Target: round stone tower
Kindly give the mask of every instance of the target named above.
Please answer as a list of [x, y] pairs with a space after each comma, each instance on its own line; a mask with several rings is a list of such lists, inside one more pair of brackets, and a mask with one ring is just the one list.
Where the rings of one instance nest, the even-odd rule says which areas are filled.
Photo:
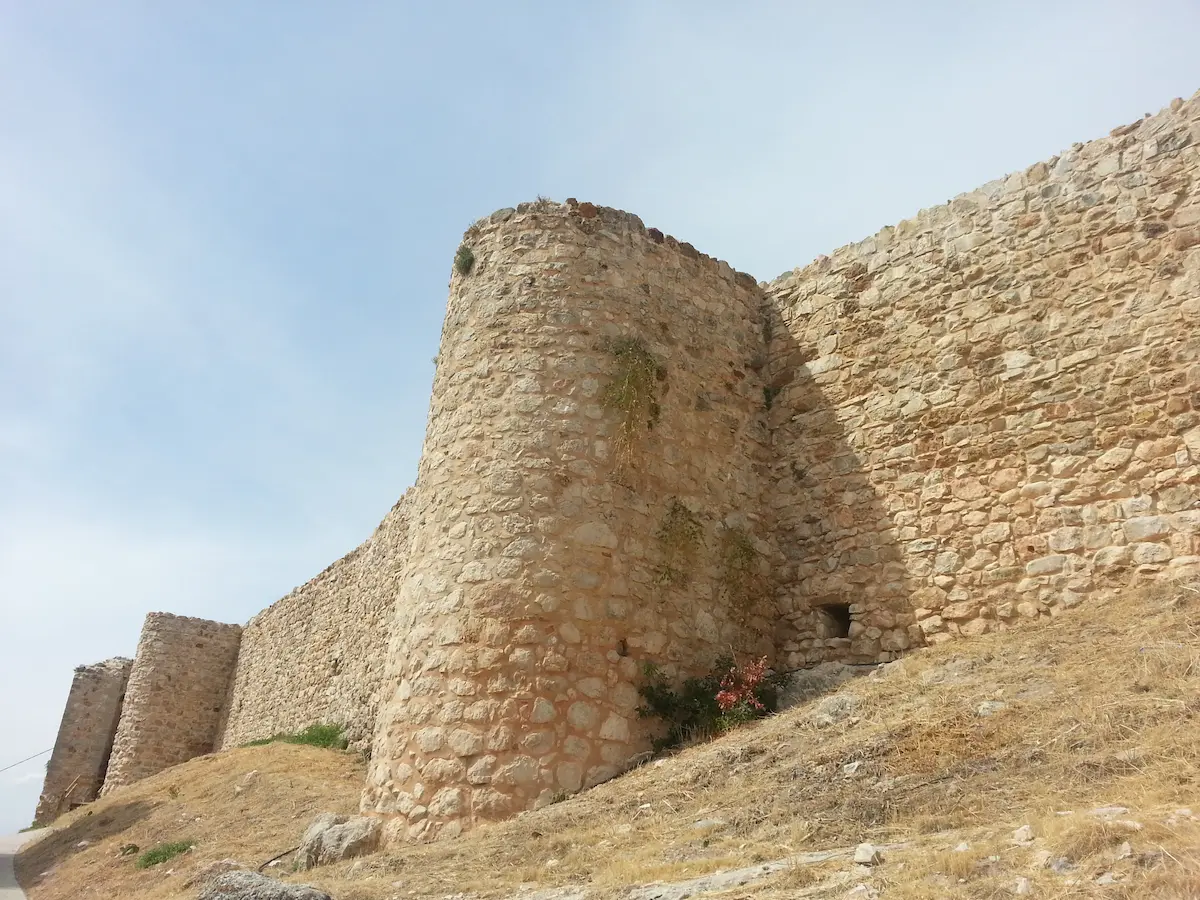
[[710, 672], [718, 657], [771, 655], [774, 623], [768, 530], [760, 516], [767, 447], [765, 410], [771, 399], [757, 373], [765, 361], [763, 296], [753, 279], [643, 224], [636, 216], [586, 203], [542, 201], [500, 211], [470, 227], [455, 259], [423, 453], [410, 501], [410, 549], [401, 583], [363, 810], [391, 817], [386, 832], [394, 839], [425, 840], [452, 835], [610, 778], [648, 746], [653, 724], [636, 715], [644, 663], [654, 663], [671, 678]]

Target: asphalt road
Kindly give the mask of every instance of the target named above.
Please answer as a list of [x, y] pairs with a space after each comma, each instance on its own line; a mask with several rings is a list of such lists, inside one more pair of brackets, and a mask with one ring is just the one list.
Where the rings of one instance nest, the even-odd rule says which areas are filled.
[[26, 896], [17, 883], [13, 867], [13, 859], [18, 849], [23, 845], [39, 835], [42, 831], [33, 831], [16, 835], [0, 837], [0, 900], [25, 900]]

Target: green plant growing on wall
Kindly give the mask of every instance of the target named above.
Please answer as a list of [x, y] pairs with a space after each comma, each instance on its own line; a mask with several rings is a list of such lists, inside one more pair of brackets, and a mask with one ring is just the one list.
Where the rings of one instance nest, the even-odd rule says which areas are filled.
[[721, 568], [720, 581], [723, 590], [733, 606], [744, 612], [750, 612], [765, 589], [765, 580], [759, 572], [759, 555], [752, 538], [743, 528], [736, 526], [725, 526], [720, 529], [719, 546], [719, 556]]
[[782, 390], [780, 387], [768, 386], [763, 387], [763, 394], [765, 407], [769, 410], [772, 406], [775, 399]]
[[658, 583], [674, 586], [685, 586], [690, 580], [696, 555], [703, 542], [703, 526], [698, 516], [677, 499], [672, 498], [655, 537], [662, 552], [662, 562], [658, 568]]
[[454, 267], [458, 274], [465, 276], [471, 272], [474, 266], [475, 258], [472, 250], [464, 242], [457, 249], [454, 259]]
[[618, 338], [606, 342], [605, 349], [615, 360], [615, 373], [600, 397], [604, 408], [617, 411], [620, 417], [614, 442], [618, 471], [632, 463], [632, 451], [641, 428], [652, 429], [659, 419], [661, 408], [656, 398], [657, 384], [666, 379], [666, 370], [638, 338]]

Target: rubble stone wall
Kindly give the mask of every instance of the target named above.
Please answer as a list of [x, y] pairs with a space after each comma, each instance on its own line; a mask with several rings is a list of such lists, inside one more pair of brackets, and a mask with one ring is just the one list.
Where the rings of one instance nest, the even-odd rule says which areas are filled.
[[243, 629], [237, 666], [218, 747], [232, 747], [279, 733], [295, 733], [314, 723], [342, 725], [352, 748], [370, 746], [398, 583], [407, 547], [406, 505], [402, 497], [368, 540], [306, 584], [255, 616]]
[[[780, 549], [788, 558], [781, 612], [791, 626], [781, 654], [790, 667], [826, 659], [883, 660], [913, 645], [997, 629], [1016, 619], [1051, 615], [1134, 575], [1153, 575], [1200, 563], [1200, 94], [1155, 115], [956, 198], [773, 281], [767, 289], [779, 312], [767, 376], [777, 394], [770, 414], [776, 459], [772, 495]], [[830, 638], [829, 604], [850, 604], [853, 621], [848, 639]]]
[[730, 648], [771, 655], [775, 617], [769, 585], [769, 527], [760, 514], [767, 445], [763, 384], [755, 369], [766, 363], [762, 325], [763, 295], [754, 280], [644, 225], [636, 216], [584, 203], [542, 201], [498, 212], [469, 229], [451, 285], [423, 454], [410, 501], [410, 555], [387, 656], [390, 666], [362, 808], [390, 816], [389, 834], [414, 839], [451, 835], [611, 777], [647, 744], [646, 723], [637, 719], [639, 666], [654, 661], [671, 674], [706, 671]]
[[130, 659], [114, 658], [97, 664], [80, 666], [76, 668], [53, 751], [48, 764], [42, 792], [35, 815], [35, 822], [46, 824], [78, 805], [95, 800], [103, 784], [132, 664]]
[[146, 618], [134, 660], [102, 794], [154, 774], [166, 768], [214, 750], [219, 724], [237, 656], [241, 627], [200, 619], [152, 612]]

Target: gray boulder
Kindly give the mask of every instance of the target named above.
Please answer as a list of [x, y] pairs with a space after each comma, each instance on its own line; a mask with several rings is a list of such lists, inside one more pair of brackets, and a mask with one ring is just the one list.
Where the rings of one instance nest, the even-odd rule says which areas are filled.
[[790, 708], [832, 691], [849, 680], [866, 674], [873, 670], [873, 666], [857, 666], [829, 662], [788, 673], [780, 687], [777, 707], [780, 711]]
[[856, 714], [858, 707], [858, 698], [851, 694], [838, 694], [826, 698], [817, 703], [809, 717], [812, 724], [819, 728], [829, 727], [849, 719]]
[[298, 870], [307, 870], [319, 865], [325, 865], [370, 853], [379, 848], [381, 833], [381, 824], [378, 819], [361, 816], [352, 817], [330, 813], [326, 813], [317, 817], [305, 832], [295, 857], [295, 865]]
[[330, 895], [311, 886], [285, 883], [254, 872], [246, 871], [233, 871], [220, 874], [210, 880], [198, 895], [198, 900], [332, 900]]

